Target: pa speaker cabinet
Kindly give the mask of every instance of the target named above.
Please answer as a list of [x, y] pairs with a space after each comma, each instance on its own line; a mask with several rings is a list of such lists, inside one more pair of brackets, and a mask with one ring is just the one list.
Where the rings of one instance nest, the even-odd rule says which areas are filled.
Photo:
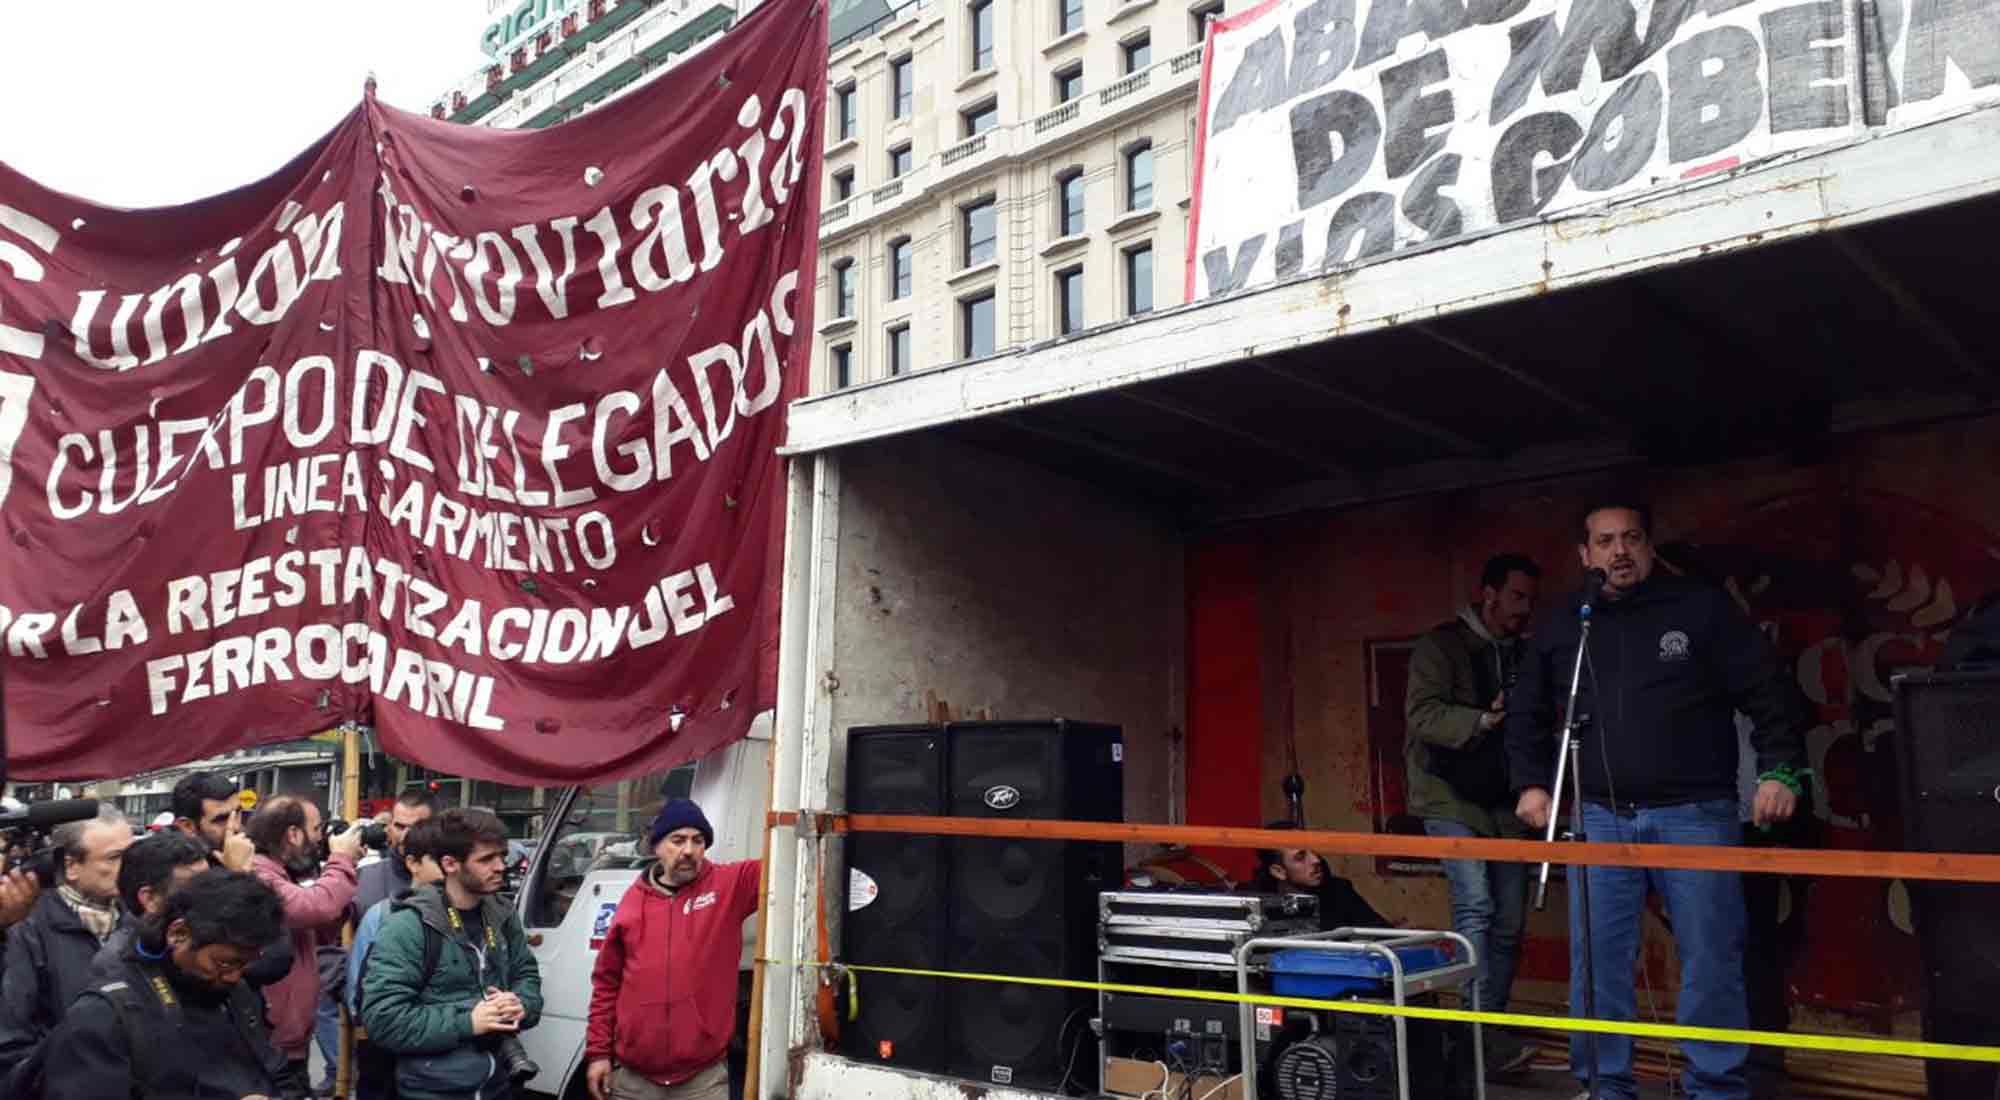
[[[1906, 846], [1910, 851], [2000, 853], [2000, 671], [1912, 672], [1895, 678], [1896, 739], [1902, 788]], [[1915, 929], [1923, 966], [1924, 1038], [1931, 1041], [1983, 1045], [2000, 1044], [2000, 886], [1910, 882]], [[2000, 1066], [1933, 1060], [1926, 1065], [1930, 1096], [1994, 1098]]]
[[[1116, 843], [958, 837], [946, 840], [951, 875], [947, 956], [955, 970], [1088, 980], [1095, 978], [1097, 895], [1122, 883], [1122, 847]], [[948, 726], [947, 794], [953, 817], [1117, 821], [1123, 819], [1122, 732], [1111, 725], [1058, 721], [957, 723]], [[1089, 993], [1025, 984], [957, 983], [948, 988], [952, 1074], [974, 1080], [1031, 1089], [1058, 1089], [1066, 1078], [1088, 1078], [1091, 1059], [1083, 1054], [1091, 1002]]]
[[[862, 832], [847, 837], [848, 907], [843, 926], [844, 958], [853, 964], [944, 970], [948, 870], [941, 838]], [[851, 1059], [942, 1073], [946, 1059], [946, 983], [940, 979], [856, 971], [858, 1015], [842, 1027], [842, 1049]], [[946, 740], [941, 726], [858, 727], [848, 732], [847, 807], [851, 812], [943, 816]]]

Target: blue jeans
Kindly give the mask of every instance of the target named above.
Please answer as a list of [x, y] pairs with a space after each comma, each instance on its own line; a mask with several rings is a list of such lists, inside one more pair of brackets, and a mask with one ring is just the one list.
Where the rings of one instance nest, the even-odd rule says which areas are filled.
[[[1470, 940], [1480, 961], [1478, 1002], [1475, 1009], [1502, 1013], [1507, 1008], [1518, 964], [1526, 912], [1527, 868], [1524, 864], [1473, 860], [1443, 860], [1451, 897], [1453, 930]], [[1444, 819], [1425, 818], [1425, 832], [1432, 837], [1475, 837], [1481, 835], [1462, 823]]]
[[325, 1079], [321, 1083], [329, 1085], [335, 1081], [338, 1070], [340, 1046], [340, 1016], [338, 1003], [333, 998], [323, 995], [319, 998], [315, 1018], [314, 1038], [325, 1063]]
[[[1692, 1027], [1747, 1028], [1748, 1013], [1744, 974], [1745, 908], [1741, 877], [1738, 873], [1618, 867], [1570, 868], [1571, 1011], [1582, 1015], [1584, 1002], [1582, 950], [1585, 919], [1574, 883], [1587, 872], [1590, 944], [1594, 954], [1595, 1018], [1627, 1022], [1636, 1018], [1634, 977], [1643, 912], [1649, 887], [1663, 898], [1677, 941], [1682, 970], [1676, 1022]], [[1737, 800], [1731, 798], [1618, 813], [1598, 804], [1584, 804], [1586, 838], [1592, 842], [1736, 846], [1742, 839]], [[1690, 1100], [1748, 1100], [1745, 1045], [1688, 1040], [1683, 1045], [1688, 1065], [1682, 1084]], [[1635, 1100], [1637, 1092], [1632, 1070], [1632, 1040], [1629, 1036], [1597, 1035], [1601, 1095], [1607, 1100]], [[1572, 1073], [1583, 1080], [1587, 1063], [1586, 1035], [1571, 1039]]]

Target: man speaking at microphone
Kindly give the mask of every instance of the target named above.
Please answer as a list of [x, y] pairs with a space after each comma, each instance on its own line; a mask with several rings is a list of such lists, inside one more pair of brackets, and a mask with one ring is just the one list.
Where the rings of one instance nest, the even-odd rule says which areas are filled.
[[[1646, 508], [1613, 499], [1588, 510], [1581, 523], [1579, 557], [1591, 576], [1592, 626], [1577, 697], [1584, 832], [1592, 842], [1732, 846], [1740, 843], [1736, 711], [1751, 718], [1760, 775], [1753, 815], [1758, 826], [1788, 820], [1797, 809], [1806, 711], [1764, 637], [1721, 590], [1656, 572]], [[1571, 892], [1571, 1007], [1579, 1013], [1585, 1002], [1584, 935], [1593, 953], [1595, 1017], [1626, 1021], [1637, 1018], [1633, 974], [1648, 887], [1664, 899], [1682, 960], [1677, 1022], [1689, 1027], [1745, 1028], [1748, 1016], [1743, 969], [1745, 913], [1740, 875], [1732, 872], [1594, 866], [1569, 872], [1588, 875], [1588, 915]], [[1565, 601], [1535, 632], [1510, 701], [1504, 729], [1519, 818], [1539, 831], [1549, 822], [1560, 717], [1580, 636], [1578, 597]], [[1689, 1040], [1683, 1084], [1691, 1100], [1748, 1100], [1745, 1045]], [[1636, 1099], [1630, 1036], [1597, 1036], [1600, 1095], [1607, 1100]], [[1579, 1035], [1571, 1043], [1573, 1073], [1584, 1080], [1588, 1045]]]

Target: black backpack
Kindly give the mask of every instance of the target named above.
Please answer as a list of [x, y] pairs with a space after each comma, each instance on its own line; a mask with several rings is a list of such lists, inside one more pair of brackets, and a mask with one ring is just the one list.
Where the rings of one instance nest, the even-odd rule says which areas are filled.
[[[422, 961], [422, 984], [427, 984], [435, 974], [441, 958], [444, 937], [427, 922], [420, 919], [420, 926], [423, 932]], [[363, 994], [366, 971], [375, 946], [375, 941], [371, 940], [363, 956], [357, 976], [357, 985], [354, 991], [353, 1000], [357, 1016], [363, 1006]]]
[[[113, 1007], [128, 1041], [134, 1100], [150, 1095], [160, 1069], [156, 1056], [166, 1041], [157, 1025], [160, 1020], [177, 1021], [182, 1008], [159, 968], [141, 963], [136, 967], [152, 989], [150, 995], [122, 978], [93, 987], [92, 991], [104, 997]], [[240, 985], [232, 998], [249, 993], [234, 1014], [253, 1052], [273, 1049], [260, 997]]]

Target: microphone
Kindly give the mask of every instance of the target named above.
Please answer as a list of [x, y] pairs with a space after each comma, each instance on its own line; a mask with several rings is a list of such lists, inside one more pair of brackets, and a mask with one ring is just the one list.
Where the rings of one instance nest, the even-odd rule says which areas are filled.
[[1608, 573], [1600, 568], [1590, 568], [1585, 570], [1581, 601], [1578, 611], [1580, 617], [1587, 618], [1591, 615], [1595, 603], [1601, 596], [1603, 588], [1608, 584]]
[[66, 823], [92, 819], [99, 815], [100, 805], [97, 799], [68, 799], [39, 802], [16, 810], [0, 812], [0, 829], [24, 826], [42, 830]]

